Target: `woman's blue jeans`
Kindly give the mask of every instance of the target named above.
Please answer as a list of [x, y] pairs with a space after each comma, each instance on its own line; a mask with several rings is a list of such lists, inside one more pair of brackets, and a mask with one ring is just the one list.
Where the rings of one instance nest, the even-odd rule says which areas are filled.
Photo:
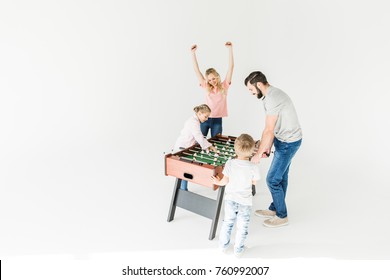
[[276, 211], [276, 215], [280, 218], [284, 218], [287, 217], [287, 209], [285, 201], [288, 183], [288, 178], [289, 170], [292, 159], [298, 150], [301, 144], [302, 139], [295, 142], [289, 143], [283, 142], [275, 138], [274, 139], [274, 145], [275, 149], [274, 153], [274, 157], [267, 175], [266, 181], [269, 189], [271, 193], [273, 201], [269, 206], [269, 210]]
[[218, 134], [222, 134], [222, 118], [208, 118], [208, 120], [200, 124], [201, 132], [206, 138], [208, 133], [210, 129], [211, 131], [211, 137], [213, 137], [217, 135]]

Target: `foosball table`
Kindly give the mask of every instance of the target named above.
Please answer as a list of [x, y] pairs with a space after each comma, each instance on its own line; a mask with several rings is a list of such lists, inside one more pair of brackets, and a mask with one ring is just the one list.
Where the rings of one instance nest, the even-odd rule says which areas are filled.
[[[171, 222], [174, 218], [176, 207], [179, 207], [203, 216], [212, 220], [212, 223], [208, 239], [212, 240], [215, 236], [222, 204], [224, 191], [224, 186], [218, 186], [213, 184], [211, 180], [211, 176], [223, 177], [222, 172], [224, 166], [227, 160], [235, 157], [234, 146], [236, 137], [229, 136], [218, 135], [207, 140], [217, 149], [217, 152], [207, 152], [201, 149], [200, 145], [196, 144], [190, 147], [175, 153], [165, 155], [165, 175], [176, 177], [176, 181], [174, 187], [167, 221]], [[186, 180], [189, 182], [207, 187], [214, 191], [219, 191], [215, 200], [195, 193], [190, 191], [182, 190], [180, 188], [182, 180]]]

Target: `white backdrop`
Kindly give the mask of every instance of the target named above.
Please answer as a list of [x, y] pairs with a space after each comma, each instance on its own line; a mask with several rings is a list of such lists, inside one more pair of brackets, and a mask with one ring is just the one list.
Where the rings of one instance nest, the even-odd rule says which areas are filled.
[[[251, 71], [260, 70], [266, 74], [270, 83], [288, 93], [295, 103], [304, 133], [303, 145], [293, 162], [288, 200], [289, 209], [304, 230], [296, 234], [297, 247], [282, 246], [280, 252], [263, 253], [262, 257], [325, 257], [371, 259], [389, 259], [390, 232], [388, 204], [390, 183], [387, 160], [389, 156], [388, 134], [388, 77], [390, 61], [389, 20], [386, 1], [311, 1], [307, 0], [249, 1], [181, 1], [177, 0], [109, 1], [35, 1], [5, 1], [0, 4], [0, 255], [7, 256], [66, 253], [81, 256], [96, 253], [144, 250], [209, 248], [216, 245], [205, 239], [209, 222], [199, 218], [184, 225], [198, 224], [192, 234], [204, 235], [203, 240], [172, 239], [177, 230], [185, 230], [185, 226], [165, 222], [174, 178], [164, 177], [163, 156], [172, 146], [184, 122], [192, 113], [192, 108], [204, 101], [191, 64], [190, 45], [197, 43], [200, 68], [214, 67], [224, 76], [227, 70], [228, 54], [224, 42], [233, 42], [235, 65], [232, 85], [229, 92], [229, 117], [224, 120], [224, 134], [235, 135], [245, 132], [260, 137], [264, 121], [263, 105], [246, 90], [242, 81]], [[263, 179], [258, 185], [260, 196], [256, 197], [257, 206], [266, 206], [270, 200]], [[261, 171], [265, 177], [270, 161], [264, 160]], [[193, 219], [191, 214], [181, 211], [181, 217]], [[304, 245], [308, 250], [298, 251]]]

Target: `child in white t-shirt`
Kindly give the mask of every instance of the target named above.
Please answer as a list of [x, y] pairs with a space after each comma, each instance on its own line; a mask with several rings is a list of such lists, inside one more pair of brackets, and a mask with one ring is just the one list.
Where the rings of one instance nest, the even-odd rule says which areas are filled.
[[214, 184], [221, 186], [225, 186], [225, 214], [219, 237], [219, 247], [224, 253], [229, 245], [233, 226], [236, 222], [236, 235], [234, 247], [234, 253], [238, 258], [242, 255], [245, 249], [244, 244], [248, 234], [248, 228], [251, 214], [252, 200], [252, 184], [255, 185], [256, 181], [260, 179], [259, 169], [257, 165], [251, 162], [250, 158], [254, 151], [255, 146], [255, 142], [251, 136], [247, 134], [241, 134], [235, 141], [234, 147], [237, 158], [229, 160], [226, 163], [223, 172], [224, 177], [222, 179], [212, 176], [212, 180]]

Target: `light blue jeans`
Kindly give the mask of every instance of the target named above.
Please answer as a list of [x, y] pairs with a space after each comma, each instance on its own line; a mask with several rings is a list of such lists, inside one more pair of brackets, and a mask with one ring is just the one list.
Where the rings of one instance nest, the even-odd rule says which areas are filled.
[[247, 205], [243, 205], [233, 201], [227, 200], [226, 199], [224, 208], [225, 214], [224, 218], [220, 232], [219, 239], [219, 245], [220, 249], [229, 247], [231, 235], [234, 224], [236, 223], [236, 236], [235, 240], [234, 249], [235, 253], [241, 253], [244, 249], [244, 243], [247, 237], [251, 213], [251, 206]]
[[302, 140], [290, 143], [283, 142], [275, 138], [274, 139], [274, 145], [275, 149], [274, 153], [274, 157], [267, 175], [266, 181], [269, 189], [271, 193], [273, 201], [269, 206], [269, 210], [276, 211], [276, 215], [280, 218], [284, 218], [287, 217], [287, 209], [285, 201], [288, 183], [288, 178], [289, 170], [291, 163], [292, 159], [298, 150], [301, 144]]
[[180, 189], [182, 190], [184, 190], [188, 191], [188, 186], [187, 188], [188, 184], [188, 181], [187, 181], [183, 179], [182, 178]]

